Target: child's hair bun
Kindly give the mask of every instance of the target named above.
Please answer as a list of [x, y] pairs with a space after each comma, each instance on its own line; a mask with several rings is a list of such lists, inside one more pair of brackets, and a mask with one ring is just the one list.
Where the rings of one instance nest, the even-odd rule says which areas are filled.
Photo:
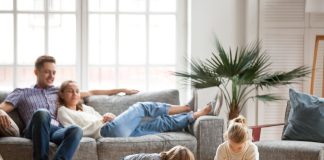
[[235, 123], [239, 123], [246, 124], [246, 119], [242, 116], [240, 115], [233, 120]]

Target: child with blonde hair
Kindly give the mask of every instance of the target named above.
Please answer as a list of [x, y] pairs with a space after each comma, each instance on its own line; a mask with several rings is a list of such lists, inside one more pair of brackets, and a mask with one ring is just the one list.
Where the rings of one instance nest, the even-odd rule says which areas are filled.
[[217, 149], [216, 154], [214, 160], [257, 160], [259, 159], [259, 155], [257, 146], [253, 143], [252, 144], [251, 139], [249, 135], [246, 120], [243, 116], [242, 117], [241, 115], [236, 118], [230, 121], [228, 129], [224, 134], [225, 142], [220, 145]]

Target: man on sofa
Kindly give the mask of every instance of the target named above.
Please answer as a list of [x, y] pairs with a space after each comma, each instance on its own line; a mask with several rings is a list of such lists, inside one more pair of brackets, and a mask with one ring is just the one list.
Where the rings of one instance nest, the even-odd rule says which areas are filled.
[[[37, 81], [35, 86], [31, 88], [18, 88], [11, 92], [4, 101], [0, 105], [0, 132], [8, 128], [18, 128], [12, 126], [14, 122], [10, 118], [6, 113], [8, 113], [16, 108], [24, 123], [27, 126], [23, 132], [23, 136], [33, 141], [33, 158], [39, 160], [48, 160], [49, 144], [50, 141], [58, 145], [58, 147], [53, 159], [71, 159], [79, 144], [82, 137], [82, 131], [80, 127], [76, 126], [71, 126], [64, 129], [56, 120], [56, 107], [58, 88], [53, 86], [56, 72], [56, 62], [53, 56], [45, 55], [38, 57], [35, 63], [35, 68], [34, 72], [37, 78]], [[111, 95], [123, 92], [128, 95], [137, 93], [137, 90], [119, 89], [114, 89], [112, 90], [94, 90], [81, 93], [82, 97], [93, 95]]]

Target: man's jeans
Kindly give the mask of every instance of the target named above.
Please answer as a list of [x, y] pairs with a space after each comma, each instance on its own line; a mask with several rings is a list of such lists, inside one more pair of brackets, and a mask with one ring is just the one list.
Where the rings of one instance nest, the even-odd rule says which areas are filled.
[[[192, 112], [188, 113], [179, 114], [171, 116], [168, 115], [168, 111], [170, 106], [171, 105], [163, 103], [147, 102], [139, 102], [141, 103], [136, 103], [130, 107], [122, 113], [111, 122], [107, 123], [101, 128], [100, 132], [101, 136], [106, 137], [120, 137], [139, 136], [164, 132], [169, 131], [175, 131], [180, 130], [184, 128], [194, 121]], [[146, 117], [151, 117], [151, 120], [147, 121], [142, 121]]]
[[51, 117], [48, 111], [44, 109], [40, 109], [35, 112], [29, 125], [26, 129], [24, 136], [27, 138], [32, 140], [33, 144], [33, 159], [38, 160], [48, 160], [49, 158], [48, 151], [49, 153], [49, 143], [50, 141], [54, 143], [58, 146], [56, 153], [53, 160], [71, 160], [78, 146], [83, 135], [82, 129], [77, 126], [71, 126], [64, 128], [52, 125], [51, 123]]

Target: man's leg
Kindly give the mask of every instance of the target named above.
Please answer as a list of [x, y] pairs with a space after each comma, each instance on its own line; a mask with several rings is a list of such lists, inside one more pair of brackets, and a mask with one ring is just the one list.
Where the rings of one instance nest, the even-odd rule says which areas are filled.
[[144, 117], [157, 117], [162, 115], [166, 115], [170, 106], [171, 105], [163, 103], [147, 102], [143, 102], [141, 103], [136, 103], [130, 107], [125, 111], [118, 116], [111, 122], [107, 123], [106, 125], [102, 127], [100, 132], [103, 137], [128, 137], [139, 125]]
[[31, 139], [33, 143], [33, 159], [40, 160], [49, 160], [48, 154], [49, 148], [49, 144], [50, 140], [57, 144], [58, 148], [54, 159], [65, 159], [67, 160], [72, 159], [74, 153], [82, 137], [82, 129], [78, 127], [73, 126], [66, 128], [62, 128], [55, 126], [51, 125], [51, 117], [48, 111], [44, 109], [40, 109], [34, 113], [32, 119], [25, 132], [25, 137]]
[[80, 127], [73, 125], [65, 128], [57, 127], [53, 133], [51, 135], [51, 141], [55, 143], [58, 147], [56, 153], [54, 157], [54, 160], [70, 160], [72, 159], [74, 154], [78, 147], [81, 139], [83, 135], [82, 129]]
[[43, 109], [39, 110], [34, 113], [31, 121], [26, 129], [25, 133], [25, 137], [32, 140], [33, 144], [33, 159], [42, 160], [48, 160], [49, 143], [50, 139], [50, 126], [51, 118], [50, 113], [46, 110]]

